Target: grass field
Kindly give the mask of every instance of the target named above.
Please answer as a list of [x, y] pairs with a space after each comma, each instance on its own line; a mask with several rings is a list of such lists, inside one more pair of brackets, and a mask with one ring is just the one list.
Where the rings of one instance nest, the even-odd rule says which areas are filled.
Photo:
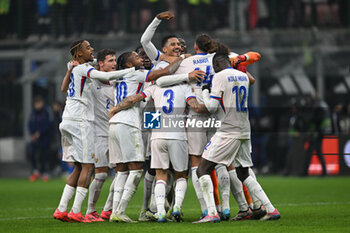
[[[0, 232], [47, 232], [51, 233], [56, 232], [93, 232], [97, 233], [102, 232], [166, 232], [170, 233], [177, 232], [277, 232], [350, 232], [350, 177], [308, 178], [262, 177], [258, 179], [273, 203], [279, 210], [281, 214], [281, 219], [277, 221], [262, 222], [258, 221], [227, 222], [203, 224], [192, 224], [191, 222], [197, 220], [200, 214], [199, 204], [195, 196], [192, 184], [190, 182], [183, 208], [185, 222], [160, 224], [156, 223], [138, 223], [132, 224], [103, 222], [86, 224], [78, 223], [66, 223], [58, 221], [51, 217], [58, 204], [65, 182], [59, 178], [46, 183], [39, 181], [32, 184], [25, 179], [0, 179]], [[142, 182], [128, 208], [127, 213], [132, 219], [137, 220], [142, 201]], [[111, 180], [109, 179], [104, 186], [97, 207], [100, 212], [104, 204]], [[237, 206], [231, 197], [231, 215], [235, 214], [238, 210]], [[87, 209], [85, 200], [82, 213]]]

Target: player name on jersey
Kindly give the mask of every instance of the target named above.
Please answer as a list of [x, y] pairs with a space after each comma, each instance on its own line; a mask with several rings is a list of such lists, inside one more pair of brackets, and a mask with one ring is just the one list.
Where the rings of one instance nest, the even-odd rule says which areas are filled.
[[244, 81], [248, 81], [248, 80], [247, 76], [231, 76], [227, 77], [227, 78], [229, 82]]
[[193, 60], [193, 64], [195, 65], [203, 63], [209, 63], [209, 61], [207, 57], [205, 58], [197, 59]]

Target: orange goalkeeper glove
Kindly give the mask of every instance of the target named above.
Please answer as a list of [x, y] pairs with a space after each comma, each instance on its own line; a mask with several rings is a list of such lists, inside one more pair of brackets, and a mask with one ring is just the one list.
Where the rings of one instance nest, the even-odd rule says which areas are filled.
[[248, 52], [246, 53], [233, 58], [230, 58], [231, 64], [235, 69], [236, 67], [237, 69], [238, 65], [247, 67], [247, 66], [252, 64], [260, 60], [261, 56], [258, 52]]

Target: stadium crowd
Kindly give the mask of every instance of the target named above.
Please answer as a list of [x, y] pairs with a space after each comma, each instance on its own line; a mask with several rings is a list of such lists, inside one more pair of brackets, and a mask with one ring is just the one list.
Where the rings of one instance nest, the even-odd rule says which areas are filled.
[[[119, 33], [141, 32], [152, 17], [157, 12], [169, 9], [177, 13], [177, 19], [171, 22], [167, 30], [176, 31], [189, 31], [193, 32], [206, 31], [229, 28], [242, 31], [258, 28], [299, 28], [316, 26], [317, 27], [349, 27], [349, 2], [345, 0], [290, 0], [286, 1], [264, 0], [178, 0], [174, 1], [164, 0], [136, 0], [132, 1], [122, 0], [117, 1], [111, 0], [28, 0], [24, 1], [18, 0], [0, 0], [0, 39], [9, 38], [27, 39], [29, 41], [46, 40], [52, 37], [62, 42], [66, 38], [77, 38], [82, 34], [96, 34], [113, 35]], [[163, 25], [159, 30], [165, 30]]]

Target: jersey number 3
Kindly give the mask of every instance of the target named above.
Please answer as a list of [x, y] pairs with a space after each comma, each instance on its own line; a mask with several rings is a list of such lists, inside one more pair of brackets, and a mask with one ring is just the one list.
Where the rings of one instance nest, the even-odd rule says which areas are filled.
[[173, 111], [173, 104], [174, 98], [174, 94], [173, 90], [169, 89], [164, 92], [163, 96], [168, 98], [167, 101], [167, 102], [169, 106], [163, 106], [162, 109], [164, 113], [169, 114]]

